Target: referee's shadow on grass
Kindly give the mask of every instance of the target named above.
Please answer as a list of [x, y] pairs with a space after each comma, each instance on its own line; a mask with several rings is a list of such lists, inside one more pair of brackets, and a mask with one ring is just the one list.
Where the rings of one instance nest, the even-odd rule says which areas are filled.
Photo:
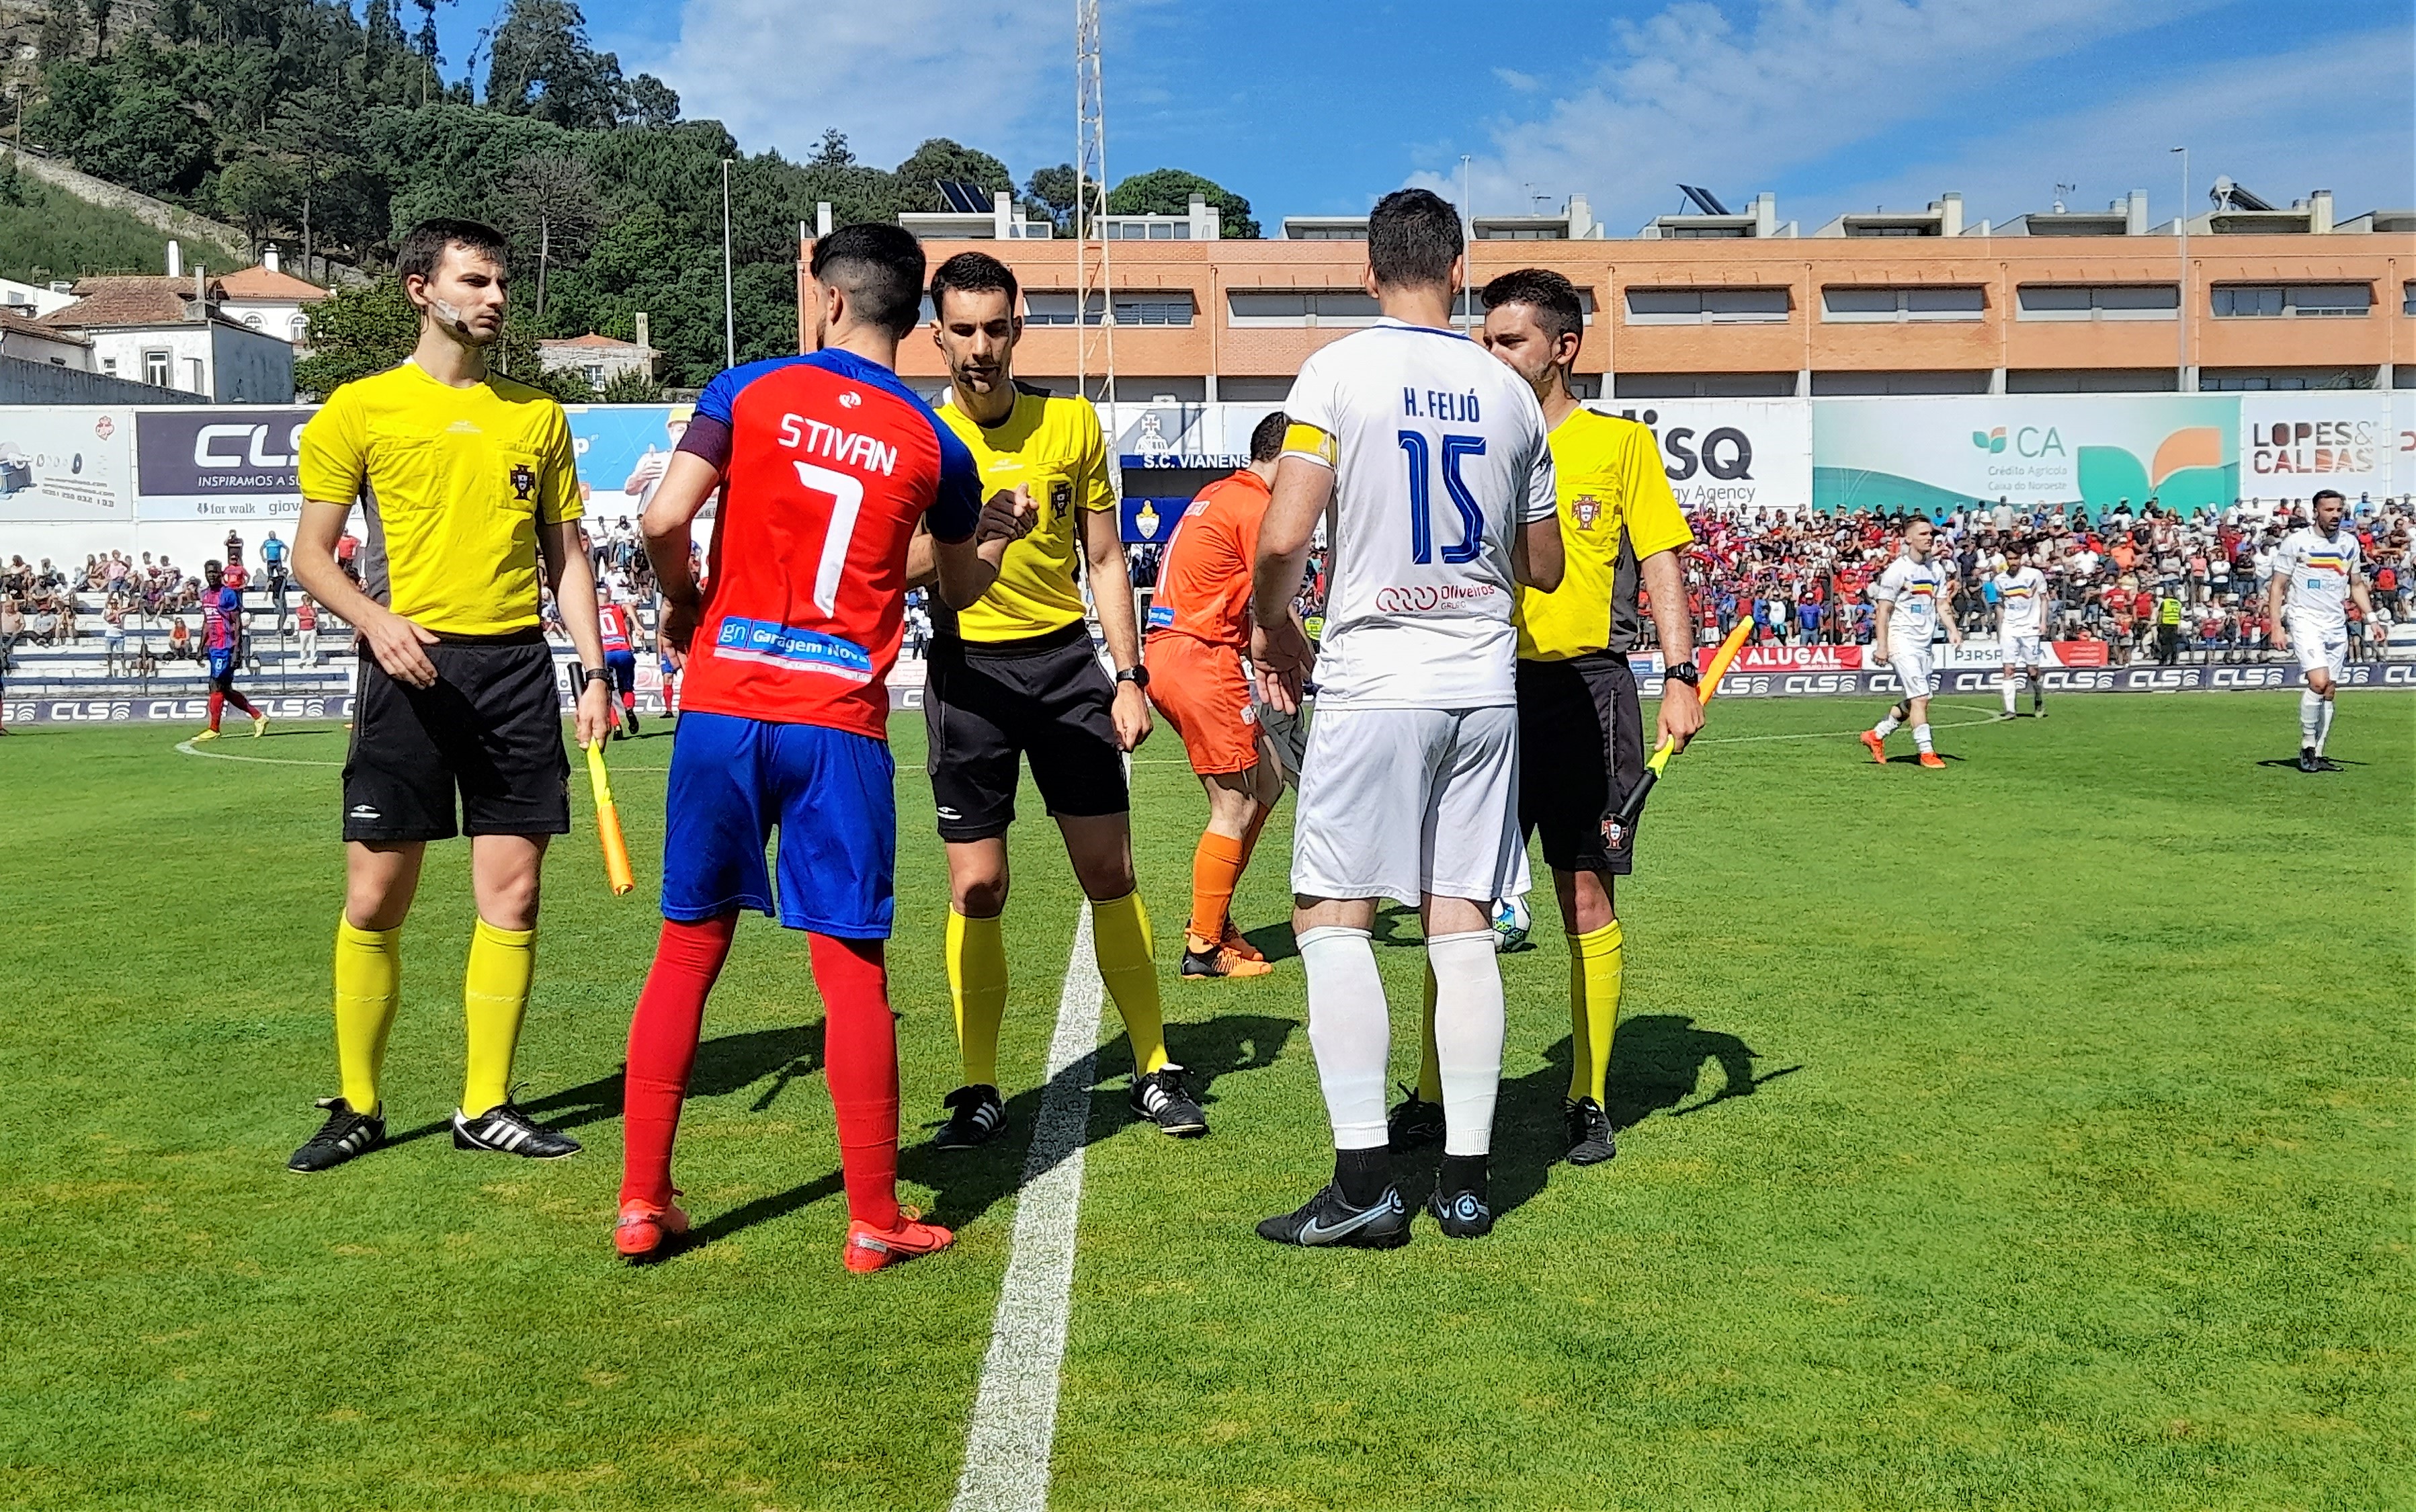
[[[1757, 1087], [1802, 1068], [1794, 1065], [1757, 1075], [1753, 1066], [1759, 1054], [1734, 1035], [1697, 1027], [1689, 1016], [1646, 1014], [1622, 1020], [1616, 1033], [1607, 1083], [1607, 1110], [1615, 1129], [1623, 1132], [1657, 1112], [1685, 1117], [1730, 1099], [1753, 1095]], [[1562, 1110], [1570, 1077], [1571, 1041], [1565, 1036], [1548, 1049], [1545, 1067], [1503, 1085], [1496, 1119], [1488, 1193], [1497, 1217], [1524, 1202], [1545, 1187], [1552, 1168], [1565, 1159], [1567, 1142]], [[1434, 1179], [1431, 1167], [1414, 1171], [1415, 1194], [1409, 1180], [1402, 1183], [1404, 1201], [1423, 1201]], [[1715, 1064], [1719, 1076], [1707, 1078], [1705, 1068]]]
[[[938, 1150], [930, 1142], [938, 1121], [923, 1122], [933, 1105], [910, 1094], [901, 1117], [900, 1177], [934, 1191], [930, 1220], [955, 1229], [972, 1224], [1048, 1168], [1027, 1170], [1035, 1121], [1048, 1088], [1031, 1087], [1006, 1098], [1006, 1126], [989, 1144], [971, 1150]], [[1229, 1014], [1202, 1022], [1172, 1026], [1170, 1048], [1182, 1060], [1190, 1088], [1207, 1110], [1215, 1107], [1214, 1082], [1222, 1076], [1274, 1065], [1298, 1022], [1264, 1015]], [[1127, 1038], [1120, 1035], [1060, 1074], [1057, 1081], [1090, 1091], [1090, 1107], [1081, 1142], [1084, 1147], [1113, 1136], [1134, 1120], [1127, 1100], [1131, 1054]], [[763, 1197], [697, 1225], [681, 1247], [684, 1252], [792, 1213], [844, 1190], [839, 1173], [835, 1172], [789, 1189]], [[821, 1026], [812, 1026], [812, 1063], [821, 1064]], [[701, 1051], [699, 1069], [701, 1080], [706, 1058]]]

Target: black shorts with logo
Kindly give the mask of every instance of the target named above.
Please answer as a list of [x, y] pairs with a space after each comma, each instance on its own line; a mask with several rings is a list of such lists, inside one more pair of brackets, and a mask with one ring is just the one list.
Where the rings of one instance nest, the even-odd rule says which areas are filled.
[[941, 838], [960, 843], [1003, 835], [1013, 821], [1020, 757], [1025, 758], [1049, 814], [1082, 817], [1125, 813], [1129, 807], [1126, 780], [1111, 716], [1115, 687], [1096, 658], [1086, 625], [1079, 622], [1057, 632], [1009, 643], [968, 643], [950, 635], [934, 640], [930, 648], [925, 701], [930, 774]]
[[1623, 836], [1615, 848], [1607, 841], [1606, 824], [1641, 777], [1644, 761], [1638, 683], [1623, 656], [1600, 653], [1559, 661], [1519, 659], [1517, 665], [1517, 695], [1520, 739], [1520, 818], [1523, 830], [1539, 833], [1544, 860], [1556, 869], [1627, 875], [1632, 869], [1631, 837]]
[[351, 841], [418, 841], [484, 834], [549, 835], [568, 832], [568, 767], [552, 654], [540, 630], [502, 637], [452, 637], [422, 648], [439, 674], [434, 687], [420, 690], [394, 678], [363, 648], [352, 742], [343, 770], [344, 838]]

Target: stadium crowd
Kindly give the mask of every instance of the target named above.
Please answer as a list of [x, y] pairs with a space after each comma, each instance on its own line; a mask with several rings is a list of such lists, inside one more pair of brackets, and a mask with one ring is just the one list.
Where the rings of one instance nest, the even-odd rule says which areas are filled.
[[[1990, 579], [2012, 559], [2030, 558], [2046, 573], [2052, 595], [2050, 639], [2105, 642], [2109, 661], [2263, 658], [2272, 653], [2264, 607], [2274, 549], [2287, 532], [2306, 521], [2304, 499], [2246, 499], [2185, 517], [2150, 498], [2134, 511], [2126, 500], [2096, 520], [2060, 509], [2027, 513], [2001, 501], [1936, 516], [1956, 571], [1952, 611], [1967, 634], [1986, 633], [1995, 609]], [[1835, 515], [1800, 508], [1756, 515], [1700, 513], [1689, 517], [1699, 544], [1688, 559], [1688, 585], [1707, 637], [1715, 639], [1750, 613], [1762, 644], [1795, 646], [1869, 644], [1874, 633], [1869, 584], [1888, 564], [1906, 516], [1864, 510]], [[161, 554], [113, 552], [70, 569], [13, 555], [0, 571], [0, 645], [73, 646], [82, 638], [114, 639], [127, 625], [168, 625], [170, 659], [200, 654], [174, 634], [198, 607], [202, 580]], [[2416, 583], [2409, 580], [2416, 496], [2354, 501], [2348, 520], [2370, 561], [2376, 623], [2350, 611], [2353, 655], [2381, 656], [2391, 625], [2416, 617]], [[656, 584], [632, 521], [619, 519], [587, 537], [598, 582], [622, 603], [652, 605]], [[272, 531], [261, 544], [262, 582], [282, 608], [285, 547]], [[908, 653], [919, 656], [931, 632], [919, 594], [909, 603]], [[1136, 547], [1132, 567], [1137, 587], [1155, 583], [1156, 549]], [[232, 531], [225, 546], [230, 581], [244, 583], [244, 543]], [[352, 573], [359, 542], [346, 536], [339, 560]], [[548, 628], [559, 622], [549, 600]]]

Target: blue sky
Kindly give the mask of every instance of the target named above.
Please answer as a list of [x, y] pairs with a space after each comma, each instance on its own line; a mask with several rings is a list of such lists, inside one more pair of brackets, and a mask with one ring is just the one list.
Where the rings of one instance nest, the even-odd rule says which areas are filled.
[[[1970, 220], [2045, 208], [2061, 182], [2083, 205], [2145, 188], [2160, 221], [2180, 198], [2177, 143], [2190, 145], [2195, 209], [2215, 174], [2227, 174], [2276, 203], [2332, 188], [2341, 213], [2416, 205], [2416, 27], [2408, 0], [1597, 0], [1305, 5], [1296, 0], [1103, 0], [1110, 177], [1165, 165], [1193, 169], [1246, 196], [1268, 229], [1282, 214], [1356, 212], [1404, 182], [1457, 191], [1464, 154], [1476, 211], [1502, 214], [1582, 192], [1614, 235], [1679, 206], [1677, 181], [1705, 185], [1734, 205], [1767, 189], [1805, 232], [1844, 209], [1918, 207], [1942, 190], [1961, 189]], [[947, 135], [1002, 156], [1018, 174], [1072, 156], [1071, 0], [888, 0], [857, 8], [819, 0], [586, 0], [595, 39], [680, 89], [689, 115], [723, 118], [748, 150], [805, 151], [829, 125], [847, 131], [864, 160], [893, 164], [927, 136]], [[497, 0], [460, 0], [445, 11], [454, 66]]]

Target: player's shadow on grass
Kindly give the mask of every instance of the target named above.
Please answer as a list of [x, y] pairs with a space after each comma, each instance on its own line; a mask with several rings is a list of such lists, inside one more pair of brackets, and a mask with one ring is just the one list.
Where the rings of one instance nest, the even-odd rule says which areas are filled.
[[[2255, 764], [2262, 767], [2280, 769], [2298, 772], [2298, 757], [2294, 757], [2261, 760]], [[2323, 759], [2331, 763], [2335, 766], [2345, 768], [2357, 768], [2371, 764], [2364, 762], [2328, 757]]]
[[[934, 1191], [930, 1220], [956, 1229], [975, 1221], [1049, 1167], [1027, 1170], [1034, 1123], [1048, 1089], [1032, 1087], [1007, 1098], [1005, 1127], [991, 1142], [972, 1150], [938, 1150], [929, 1141], [935, 1124], [920, 1124], [916, 1114], [929, 1106], [910, 1101], [901, 1117], [900, 1177]], [[1206, 1109], [1215, 1107], [1214, 1084], [1220, 1077], [1274, 1065], [1297, 1024], [1292, 1019], [1230, 1013], [1207, 1021], [1175, 1026], [1170, 1036], [1192, 1091]], [[1136, 1119], [1128, 1105], [1129, 1041], [1121, 1035], [1061, 1073], [1055, 1081], [1089, 1091], [1090, 1107], [1081, 1142], [1083, 1147], [1112, 1136]], [[680, 1247], [685, 1252], [802, 1209], [843, 1190], [840, 1172], [835, 1172], [756, 1200], [697, 1225]], [[814, 1025], [812, 1060], [820, 1065], [821, 1028]]]
[[[823, 1024], [819, 1021], [808, 1024], [719, 1036], [700, 1044], [689, 1085], [688, 1097], [727, 1096], [766, 1081], [749, 1111], [766, 1111], [795, 1080], [823, 1067]], [[539, 1122], [559, 1129], [573, 1129], [622, 1115], [624, 1103], [624, 1075], [617, 1069], [613, 1074], [536, 1097], [519, 1106]], [[437, 1121], [397, 1134], [388, 1143], [400, 1144], [450, 1130], [449, 1121]]]
[[[1759, 1053], [1734, 1035], [1699, 1028], [1686, 1016], [1648, 1014], [1622, 1020], [1616, 1033], [1607, 1083], [1607, 1110], [1615, 1129], [1623, 1132], [1657, 1111], [1682, 1117], [1753, 1093], [1763, 1084], [1802, 1068], [1793, 1065], [1758, 1075], [1753, 1068]], [[1567, 1142], [1562, 1110], [1570, 1077], [1571, 1041], [1564, 1036], [1548, 1049], [1546, 1067], [1502, 1085], [1496, 1119], [1488, 1193], [1497, 1217], [1516, 1208], [1545, 1187], [1551, 1168], [1565, 1158]], [[1434, 1180], [1431, 1163], [1421, 1160], [1403, 1187], [1404, 1201], [1423, 1202]], [[1704, 1096], [1706, 1066], [1719, 1067], [1718, 1089]]]

